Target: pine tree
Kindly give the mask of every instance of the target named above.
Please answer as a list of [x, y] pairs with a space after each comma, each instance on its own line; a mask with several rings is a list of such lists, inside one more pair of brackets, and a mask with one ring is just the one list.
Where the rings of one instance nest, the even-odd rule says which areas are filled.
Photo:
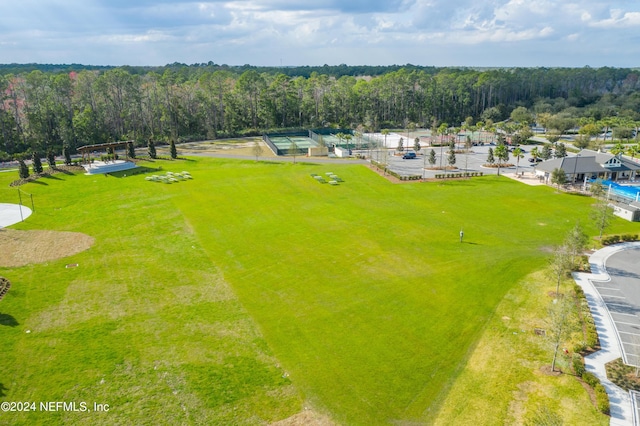
[[129, 158], [134, 159], [135, 159], [135, 150], [133, 142], [128, 142], [127, 145], [127, 154]]
[[152, 139], [150, 138], [148, 141], [148, 153], [150, 158], [152, 159], [156, 159], [157, 157], [157, 155], [155, 145]]
[[456, 156], [454, 148], [449, 150], [448, 161], [447, 159], [449, 166], [453, 167], [455, 165], [456, 161]]
[[47, 159], [48, 165], [50, 169], [55, 169], [56, 167], [55, 155], [54, 155], [53, 151], [49, 151], [47, 155]]
[[429, 164], [433, 167], [436, 163], [436, 152], [432, 149], [431, 148], [428, 159]]
[[27, 166], [24, 161], [25, 160], [20, 159], [19, 161], [18, 159], [19, 165], [19, 176], [21, 179], [25, 179], [29, 177], [29, 170]]
[[492, 148], [489, 148], [488, 152], [487, 161], [488, 164], [494, 164], [495, 162], [494, 153]]
[[37, 152], [34, 152], [32, 156], [32, 166], [34, 174], [41, 174], [43, 173], [43, 169], [41, 161], [40, 156]]
[[175, 141], [172, 139], [171, 138], [170, 147], [170, 155], [172, 159], [176, 159], [178, 154], [177, 155], [177, 150], [175, 145]]
[[69, 148], [67, 145], [64, 145], [63, 149], [64, 163], [68, 166], [72, 164], [72, 161]]

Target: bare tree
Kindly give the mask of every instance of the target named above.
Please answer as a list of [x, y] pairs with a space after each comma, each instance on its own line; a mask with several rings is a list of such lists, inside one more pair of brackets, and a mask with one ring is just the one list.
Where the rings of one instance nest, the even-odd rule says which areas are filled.
[[613, 218], [613, 209], [609, 205], [608, 200], [602, 198], [594, 205], [590, 216], [599, 232], [599, 239], [601, 239], [604, 232], [610, 225]]
[[258, 141], [255, 141], [253, 147], [252, 146], [252, 151], [254, 155], [256, 158], [256, 162], [258, 161], [264, 150], [263, 149], [263, 148]]
[[561, 299], [555, 300], [549, 312], [550, 320], [550, 337], [551, 337], [554, 349], [553, 358], [551, 368], [553, 372], [555, 369], [557, 359], [558, 351], [562, 342], [569, 335], [569, 317], [571, 312], [571, 308], [569, 298], [565, 298]]
[[550, 262], [550, 268], [553, 277], [556, 281], [556, 298], [559, 298], [559, 290], [560, 284], [562, 280], [567, 274], [570, 271], [572, 263], [572, 257], [570, 253], [570, 249], [565, 244], [556, 248]]

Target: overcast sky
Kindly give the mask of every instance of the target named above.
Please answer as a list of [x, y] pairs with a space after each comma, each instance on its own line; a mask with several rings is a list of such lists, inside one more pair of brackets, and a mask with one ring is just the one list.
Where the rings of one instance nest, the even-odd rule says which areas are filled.
[[175, 0], [0, 0], [0, 63], [78, 63], [96, 65], [163, 65], [175, 62], [191, 64], [213, 61], [218, 64], [241, 65], [368, 65], [408, 64], [443, 66], [592, 66], [636, 67], [640, 65], [640, 2], [633, 0], [596, 1], [592, 0], [309, 0], [187, 1]]

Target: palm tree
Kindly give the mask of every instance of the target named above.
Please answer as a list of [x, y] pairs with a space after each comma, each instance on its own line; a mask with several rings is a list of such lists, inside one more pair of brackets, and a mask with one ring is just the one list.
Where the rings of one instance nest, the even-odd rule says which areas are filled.
[[351, 151], [350, 147], [349, 142], [352, 138], [352, 135], [348, 133], [346, 134], [344, 134], [343, 137], [346, 140], [347, 144], [347, 149], [349, 150], [349, 154]]
[[498, 162], [498, 175], [500, 175], [500, 170], [502, 163], [502, 161], [504, 161], [508, 160], [508, 157], [509, 153], [505, 145], [501, 144], [495, 147], [494, 154], [496, 158], [497, 156]]
[[635, 159], [635, 156], [639, 154], [640, 154], [640, 143], [638, 144], [637, 144], [629, 146], [626, 153], [633, 159]]
[[530, 153], [532, 157], [534, 160], [534, 164], [537, 163], [537, 159], [540, 155], [537, 145], [536, 147], [532, 148]]
[[387, 137], [390, 133], [389, 129], [383, 129], [382, 128], [381, 133], [384, 137], [385, 145], [386, 146]]
[[382, 128], [381, 133], [384, 137], [384, 147], [383, 147], [386, 151], [387, 145], [387, 136], [389, 135], [390, 131], [387, 129], [383, 129]]
[[518, 175], [518, 171], [519, 163], [520, 159], [524, 158], [524, 154], [522, 153], [522, 149], [518, 147], [513, 150], [512, 154], [516, 160], [516, 176]]
[[610, 153], [617, 156], [618, 155], [624, 153], [625, 149], [625, 146], [619, 141], [611, 148]]

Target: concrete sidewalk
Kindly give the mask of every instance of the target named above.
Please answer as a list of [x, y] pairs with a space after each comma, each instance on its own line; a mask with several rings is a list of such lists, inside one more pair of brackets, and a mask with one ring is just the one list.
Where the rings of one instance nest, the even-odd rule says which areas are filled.
[[583, 289], [595, 322], [602, 350], [585, 357], [585, 365], [587, 370], [596, 375], [606, 389], [610, 402], [611, 417], [610, 424], [616, 426], [638, 425], [635, 403], [635, 397], [612, 383], [606, 376], [605, 364], [623, 356], [621, 340], [610, 313], [603, 299], [592, 282], [607, 282], [611, 279], [606, 270], [606, 260], [613, 254], [619, 251], [640, 246], [640, 241], [609, 246], [595, 252], [589, 259], [592, 273], [573, 273], [573, 277], [577, 284]]
[[32, 210], [26, 206], [22, 206], [15, 204], [0, 203], [0, 228], [6, 227], [18, 223], [27, 218], [32, 214]]

